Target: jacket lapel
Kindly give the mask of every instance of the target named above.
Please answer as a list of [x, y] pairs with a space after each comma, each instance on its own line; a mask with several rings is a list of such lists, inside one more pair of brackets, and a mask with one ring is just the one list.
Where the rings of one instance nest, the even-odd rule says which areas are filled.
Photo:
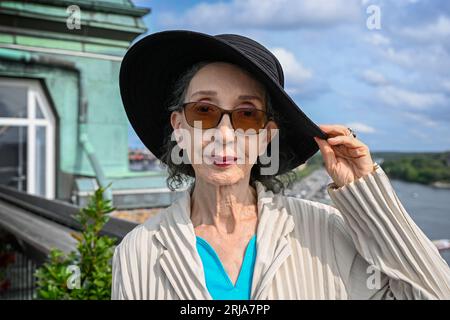
[[257, 239], [257, 253], [252, 283], [251, 300], [266, 300], [269, 292], [271, 281], [282, 264], [287, 259], [291, 253], [291, 247], [289, 243], [288, 235], [293, 229], [295, 225], [292, 215], [289, 214], [281, 201], [280, 197], [274, 197], [273, 192], [265, 190], [264, 185], [257, 181], [256, 185], [258, 197], [258, 216]]
[[156, 232], [155, 237], [163, 245], [163, 250], [160, 259], [160, 265], [167, 277], [179, 298], [185, 300], [211, 300], [212, 298], [207, 289], [205, 280], [204, 271], [201, 259], [197, 252], [195, 232], [190, 217], [190, 189], [182, 193], [182, 194], [163, 214], [160, 225], [160, 229]]
[[[163, 250], [160, 259], [160, 265], [176, 293], [180, 299], [197, 300], [211, 300], [212, 298], [206, 286], [203, 264], [196, 248], [196, 237], [193, 225], [190, 219], [190, 200], [191, 188], [182, 193], [181, 197], [163, 212], [159, 230], [155, 234], [156, 239], [161, 243]], [[255, 182], [258, 200], [258, 224], [256, 238], [256, 248], [257, 252], [252, 282], [251, 299], [258, 300], [267, 299], [269, 286], [273, 277], [281, 265], [291, 253], [291, 248], [289, 244], [288, 235], [294, 228], [293, 218], [287, 211], [280, 201], [274, 201], [274, 194], [270, 191], [266, 191], [264, 185], [258, 181]]]

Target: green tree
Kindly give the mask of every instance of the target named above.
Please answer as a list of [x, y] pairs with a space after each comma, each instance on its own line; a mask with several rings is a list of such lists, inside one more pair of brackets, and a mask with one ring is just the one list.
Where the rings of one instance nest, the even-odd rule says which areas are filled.
[[[111, 201], [102, 199], [104, 192], [110, 185], [104, 188], [99, 187], [91, 197], [87, 206], [81, 209], [75, 217], [82, 227], [82, 232], [72, 234], [77, 240], [77, 249], [66, 255], [58, 249], [53, 249], [49, 255], [49, 260], [36, 271], [37, 283], [37, 297], [41, 299], [100, 300], [111, 299], [112, 269], [111, 262], [114, 251], [114, 245], [116, 240], [107, 236], [100, 236], [100, 232], [109, 219], [108, 213], [116, 210], [111, 205]], [[75, 269], [80, 272], [75, 273]]]

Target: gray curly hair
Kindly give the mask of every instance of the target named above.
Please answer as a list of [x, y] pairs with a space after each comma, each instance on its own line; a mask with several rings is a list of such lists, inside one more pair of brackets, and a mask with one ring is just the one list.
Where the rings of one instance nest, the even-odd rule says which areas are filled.
[[[169, 189], [173, 191], [181, 187], [188, 185], [195, 184], [195, 173], [192, 165], [183, 163], [179, 164], [174, 163], [171, 156], [173, 148], [178, 144], [171, 139], [173, 130], [169, 122], [165, 132], [171, 132], [166, 137], [164, 144], [163, 153], [161, 159], [163, 163], [162, 166], [167, 168], [168, 175], [166, 182]], [[216, 61], [201, 61], [193, 65], [186, 71], [180, 75], [174, 84], [171, 97], [169, 98], [168, 109], [169, 114], [174, 111], [181, 112], [189, 84], [196, 73], [202, 68], [208, 64]], [[261, 164], [258, 157], [257, 162], [252, 166], [250, 177], [250, 184], [255, 188], [255, 181], [259, 181], [264, 185], [266, 189], [270, 190], [276, 193], [284, 192], [285, 189], [291, 185], [295, 178], [295, 174], [291, 171], [279, 176], [273, 175], [261, 175]], [[280, 116], [273, 108], [269, 93], [265, 89], [266, 107], [266, 113], [280, 126], [284, 121]], [[283, 139], [284, 134], [284, 130], [279, 130], [280, 138], [278, 139]]]

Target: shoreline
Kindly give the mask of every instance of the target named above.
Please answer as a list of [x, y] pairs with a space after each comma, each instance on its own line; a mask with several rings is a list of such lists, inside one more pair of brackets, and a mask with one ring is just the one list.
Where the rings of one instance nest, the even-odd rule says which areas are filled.
[[405, 179], [395, 178], [388, 178], [394, 180], [395, 180], [406, 183], [411, 183], [429, 187], [437, 189], [443, 189], [445, 190], [450, 189], [450, 183], [446, 182], [439, 181], [433, 182], [428, 184], [416, 181], [404, 180]]
[[450, 183], [448, 182], [444, 182], [436, 181], [438, 182], [434, 182], [429, 185], [433, 187], [435, 188], [442, 189], [450, 189]]

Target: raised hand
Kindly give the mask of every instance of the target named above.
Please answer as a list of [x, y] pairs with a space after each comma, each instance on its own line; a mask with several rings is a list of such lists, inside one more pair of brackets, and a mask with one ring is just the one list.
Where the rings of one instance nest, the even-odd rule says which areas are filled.
[[351, 134], [348, 128], [342, 125], [318, 125], [322, 130], [328, 134], [330, 138], [326, 140], [314, 137], [319, 147], [324, 160], [326, 170], [337, 186], [341, 187], [357, 179], [374, 171], [374, 164], [367, 146]]

